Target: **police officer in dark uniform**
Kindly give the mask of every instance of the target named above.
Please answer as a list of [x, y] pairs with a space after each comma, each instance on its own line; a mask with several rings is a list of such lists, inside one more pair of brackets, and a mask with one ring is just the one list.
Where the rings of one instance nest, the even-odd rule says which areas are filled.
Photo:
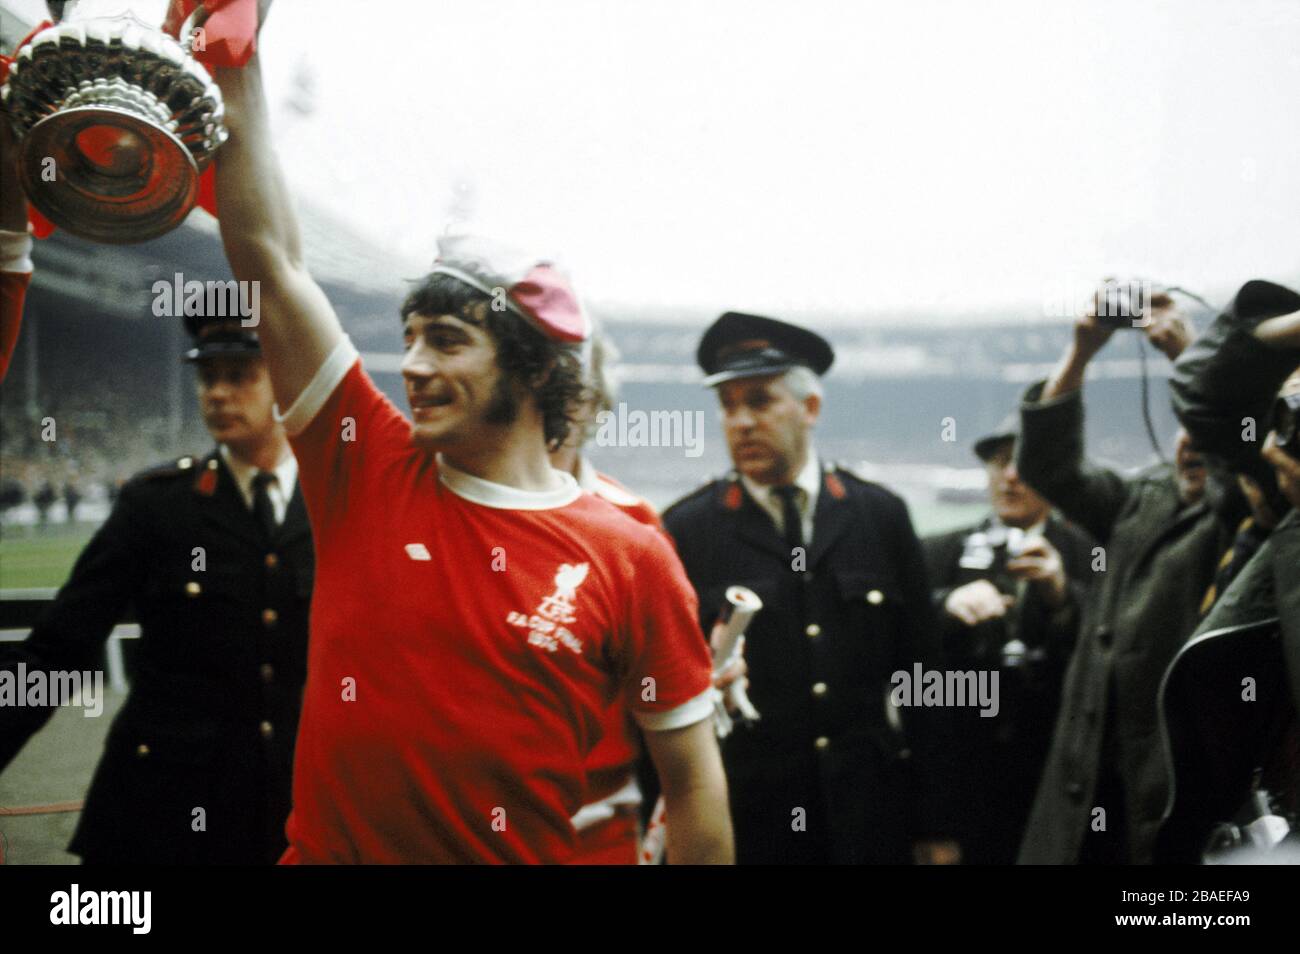
[[[313, 554], [308, 522], [285, 432], [274, 416], [271, 387], [255, 332], [236, 319], [186, 318], [196, 344], [185, 356], [198, 370], [198, 394], [206, 425], [219, 445], [203, 458], [186, 457], [138, 474], [124, 486], [109, 517], [79, 558], [66, 585], [23, 643], [0, 644], [0, 666], [14, 672], [21, 662], [29, 671], [96, 670], [105, 639], [131, 607], [142, 632], [130, 662], [131, 690], [111, 729], [70, 849], [88, 863], [273, 864], [285, 847], [283, 827], [289, 808], [292, 755], [304, 682]], [[52, 708], [0, 707], [0, 770], [51, 716]]]
[[967, 864], [1013, 864], [1051, 740], [1065, 666], [1073, 647], [1091, 573], [1092, 542], [1087, 535], [1052, 512], [1050, 504], [1020, 480], [1013, 458], [1020, 417], [1012, 414], [998, 429], [975, 442], [974, 451], [987, 467], [992, 514], [974, 525], [923, 540], [945, 657], [954, 669], [998, 672], [998, 710], [989, 718], [976, 708], [953, 709], [954, 735], [961, 741], [950, 754], [952, 817], [958, 819], [962, 859]]
[[934, 749], [939, 742], [923, 710], [894, 707], [889, 700], [892, 673], [935, 664], [933, 618], [922, 552], [903, 501], [884, 488], [819, 459], [809, 439], [823, 402], [820, 379], [834, 361], [830, 344], [811, 331], [769, 318], [727, 312], [704, 334], [696, 356], [722, 404], [723, 426], [735, 470], [673, 504], [663, 517], [700, 600], [700, 623], [706, 633], [715, 621], [728, 586], [739, 583], [756, 591], [764, 604], [745, 636], [750, 698], [762, 718], [733, 732], [723, 743], [739, 863], [907, 863], [915, 846], [932, 856], [943, 832], [937, 812]]

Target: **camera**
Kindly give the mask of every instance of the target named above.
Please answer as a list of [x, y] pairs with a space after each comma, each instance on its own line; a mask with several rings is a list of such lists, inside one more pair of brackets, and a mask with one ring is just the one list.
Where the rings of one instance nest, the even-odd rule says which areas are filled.
[[1006, 530], [1006, 551], [1008, 559], [1015, 559], [1021, 556], [1029, 541], [1029, 537], [1021, 528], [1011, 527]]
[[1116, 330], [1140, 327], [1146, 323], [1152, 298], [1152, 284], [1146, 281], [1106, 279], [1099, 286], [1094, 296], [1096, 317], [1099, 323]]
[[1119, 280], [1108, 278], [1100, 284], [1094, 296], [1095, 314], [1099, 323], [1116, 330], [1145, 328], [1150, 322], [1152, 311], [1170, 306], [1174, 300], [1170, 292], [1181, 289], [1163, 287], [1148, 280], [1132, 279]]

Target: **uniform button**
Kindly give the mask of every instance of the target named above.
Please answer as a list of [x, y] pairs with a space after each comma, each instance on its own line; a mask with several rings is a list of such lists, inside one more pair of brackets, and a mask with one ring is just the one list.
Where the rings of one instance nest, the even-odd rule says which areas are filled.
[[814, 638], [820, 635], [821, 631], [821, 627], [815, 623], [807, 625], [805, 632], [808, 637]]
[[272, 724], [268, 721], [261, 721], [259, 728], [261, 734], [264, 739], [270, 739], [273, 735], [274, 730]]
[[146, 758], [150, 753], [150, 749], [148, 745], [142, 743], [137, 746], [136, 753], [138, 758]]
[[819, 698], [825, 696], [828, 690], [827, 685], [823, 682], [817, 682], [812, 687], [812, 693], [814, 696]]
[[866, 595], [866, 601], [873, 605], [878, 605], [883, 602], [884, 598], [883, 594], [880, 590], [872, 589]]
[[270, 607], [262, 611], [262, 620], [265, 626], [269, 628], [275, 625], [278, 619], [278, 615], [276, 611]]
[[273, 681], [274, 675], [274, 671], [273, 666], [269, 663], [263, 663], [260, 667], [260, 677], [264, 683], [269, 683]]
[[188, 581], [185, 586], [185, 593], [190, 597], [196, 597], [201, 594], [202, 589], [200, 584], [195, 581]]
[[1076, 781], [1072, 781], [1066, 786], [1067, 793], [1073, 798], [1079, 798], [1083, 792], [1083, 788], [1082, 784]]
[[273, 553], [267, 553], [264, 560], [266, 568], [273, 570], [277, 568], [279, 564], [279, 560], [277, 554]]
[[821, 750], [825, 750], [830, 747], [830, 742], [829, 738], [823, 736], [816, 739], [814, 744], [816, 749]]
[[177, 464], [178, 468], [182, 470], [186, 470], [193, 466], [193, 458], [188, 456], [178, 459]]

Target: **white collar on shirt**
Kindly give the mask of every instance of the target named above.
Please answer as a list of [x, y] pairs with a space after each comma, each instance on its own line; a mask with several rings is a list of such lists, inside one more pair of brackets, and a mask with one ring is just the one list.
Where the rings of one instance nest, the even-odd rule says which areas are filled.
[[553, 490], [530, 491], [482, 479], [454, 467], [439, 452], [437, 459], [439, 480], [458, 496], [477, 504], [498, 509], [519, 510], [546, 510], [566, 506], [579, 498], [583, 493], [573, 475], [554, 469], [559, 485]]
[[[268, 490], [276, 516], [277, 522], [283, 522], [289, 501], [293, 493], [298, 471], [296, 459], [290, 450], [286, 449], [284, 456], [272, 471], [276, 478], [276, 482], [269, 485]], [[252, 480], [258, 470], [255, 466], [235, 456], [226, 445], [222, 444], [219, 448], [219, 452], [236, 483], [242, 497], [249, 508], [253, 508], [253, 493]]]
[[[997, 546], [1005, 543], [1012, 529], [1001, 522], [997, 515], [993, 514], [990, 519], [986, 535], [990, 544]], [[1047, 520], [1043, 519], [1034, 525], [1021, 531], [1022, 538], [1027, 540], [1042, 538], [1045, 534]]]
[[[814, 516], [821, 484], [821, 474], [820, 463], [815, 451], [810, 448], [805, 462], [793, 484], [803, 492], [800, 510], [803, 526], [803, 538], [806, 544], [811, 542]], [[741, 482], [752, 497], [773, 519], [779, 531], [783, 530], [781, 501], [774, 495], [772, 485], [762, 485], [741, 474]]]

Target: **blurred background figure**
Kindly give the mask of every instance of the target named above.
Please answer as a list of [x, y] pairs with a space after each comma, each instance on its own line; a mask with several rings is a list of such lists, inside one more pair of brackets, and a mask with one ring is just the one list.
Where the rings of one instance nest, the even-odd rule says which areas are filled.
[[1246, 507], [1235, 487], [1206, 494], [1206, 469], [1185, 431], [1178, 433], [1174, 464], [1159, 464], [1128, 477], [1096, 464], [1086, 457], [1083, 436], [1083, 379], [1089, 363], [1115, 333], [1142, 334], [1172, 362], [1193, 338], [1190, 322], [1172, 297], [1156, 294], [1141, 322], [1113, 319], [1098, 301], [1075, 323], [1074, 337], [1049, 379], [1029, 388], [1021, 408], [1022, 429], [1016, 463], [1023, 480], [1093, 537], [1102, 548], [1074, 650], [1066, 672], [1058, 720], [1019, 854], [1021, 863], [1150, 863], [1168, 784], [1158, 739], [1157, 692], [1165, 668], [1198, 621], [1200, 608], [1217, 563]]
[[82, 496], [75, 479], [69, 478], [63, 486], [63, 497], [66, 509], [66, 518], [69, 523], [74, 523], [77, 518], [77, 508], [81, 500]]
[[992, 513], [977, 524], [923, 540], [947, 666], [960, 670], [990, 670], [999, 672], [1000, 704], [995, 717], [984, 718], [977, 709], [954, 709], [953, 748], [949, 755], [951, 813], [958, 821], [963, 864], [1013, 864], [1050, 741], [1058, 705], [1064, 667], [1074, 643], [1091, 575], [1091, 542], [1085, 534], [1053, 513], [1049, 504], [1021, 480], [1014, 461], [1019, 419], [1018, 413], [973, 445], [976, 456], [986, 465]]
[[47, 477], [41, 483], [33, 497], [38, 513], [39, 524], [44, 525], [48, 522], [50, 509], [57, 500], [58, 495], [51, 480]]
[[1252, 507], [1226, 551], [1202, 605], [1205, 616], [1173, 662], [1162, 684], [1161, 710], [1173, 782], [1157, 847], [1157, 860], [1164, 863], [1294, 862], [1300, 853], [1300, 737], [1296, 715], [1300, 705], [1300, 461], [1300, 293], [1258, 279], [1243, 286], [1223, 314], [1178, 358], [1171, 381], [1176, 412], [1205, 452], [1211, 469], [1237, 479]]

